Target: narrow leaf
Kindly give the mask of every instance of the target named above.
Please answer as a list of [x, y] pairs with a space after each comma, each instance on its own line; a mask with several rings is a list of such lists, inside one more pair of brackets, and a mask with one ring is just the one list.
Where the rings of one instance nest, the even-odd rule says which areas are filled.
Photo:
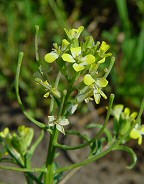
[[137, 157], [134, 151], [130, 148], [126, 146], [118, 146], [113, 149], [114, 150], [120, 150], [125, 151], [130, 154], [130, 155], [132, 159], [132, 163], [128, 166], [127, 167], [128, 169], [132, 169], [136, 164], [137, 160]]

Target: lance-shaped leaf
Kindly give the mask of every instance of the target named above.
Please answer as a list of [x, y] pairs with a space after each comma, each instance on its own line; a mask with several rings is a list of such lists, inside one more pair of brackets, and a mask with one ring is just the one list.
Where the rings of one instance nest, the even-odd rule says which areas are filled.
[[77, 110], [78, 104], [76, 103], [77, 104], [72, 103], [74, 104], [70, 104], [67, 109], [67, 115], [71, 115], [75, 113], [74, 112]]
[[134, 151], [130, 148], [126, 146], [117, 146], [112, 150], [120, 150], [125, 151], [130, 154], [130, 155], [132, 159], [132, 163], [128, 166], [127, 167], [128, 169], [132, 169], [136, 164], [137, 160], [137, 157]]

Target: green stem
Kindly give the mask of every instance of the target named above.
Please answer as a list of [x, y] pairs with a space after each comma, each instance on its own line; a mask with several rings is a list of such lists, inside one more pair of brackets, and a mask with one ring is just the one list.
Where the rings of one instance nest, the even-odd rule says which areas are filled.
[[[58, 86], [61, 76], [61, 72], [59, 72], [56, 79], [55, 84], [54, 88], [55, 87], [56, 90], [58, 87]], [[50, 108], [50, 114], [52, 114], [54, 109], [54, 97], [51, 97]]]
[[105, 73], [104, 78], [107, 78], [109, 74], [110, 73], [115, 61], [115, 57], [111, 57], [110, 64], [108, 68], [108, 71]]
[[64, 98], [63, 105], [61, 113], [61, 116], [64, 116], [65, 114], [66, 109], [67, 105], [67, 103], [68, 99], [71, 94], [73, 90], [73, 86], [72, 88], [74, 82], [74, 81], [68, 85], [67, 90], [67, 91]]
[[28, 169], [26, 168], [21, 168], [8, 166], [0, 165], [0, 169], [4, 170], [8, 170], [20, 172], [26, 172], [27, 174], [28, 176], [29, 174], [29, 178], [30, 177], [36, 182], [39, 184], [43, 184], [42, 183], [34, 174], [33, 176], [32, 172], [36, 173], [34, 172], [47, 172], [47, 169], [35, 168]]
[[[50, 135], [50, 140], [49, 144], [48, 153], [46, 164], [46, 167], [48, 171], [49, 172], [45, 174], [44, 180], [45, 184], [53, 184], [54, 182], [54, 164], [55, 152], [57, 147], [55, 146], [57, 143], [59, 132], [56, 127], [56, 125], [53, 130], [53, 134]], [[59, 117], [63, 116], [66, 109], [66, 105], [69, 97], [71, 93], [73, 83], [72, 83], [68, 85], [67, 91], [64, 90], [63, 92], [63, 96], [62, 98], [60, 107], [57, 115], [57, 119], [59, 119]], [[58, 78], [59, 79], [60, 77], [60, 73]], [[57, 88], [57, 83], [56, 86]]]
[[65, 28], [69, 27], [67, 23], [66, 18], [64, 13], [58, 6], [56, 1], [50, 0], [48, 2], [56, 17], [58, 22], [59, 22], [59, 24], [62, 28], [67, 27]]
[[31, 179], [27, 173], [24, 174], [27, 182], [27, 184], [33, 184], [33, 182], [32, 177]]
[[44, 180], [45, 178], [45, 184], [53, 184], [54, 180], [54, 159], [55, 155], [56, 147], [54, 146], [57, 141], [59, 133], [59, 132], [56, 128], [56, 127], [55, 125], [54, 130], [52, 135], [50, 135], [50, 141], [49, 145], [48, 154], [46, 166], [48, 171], [48, 173], [46, 173]]
[[35, 49], [36, 61], [39, 62], [39, 58], [38, 49], [38, 40], [39, 26], [37, 24], [35, 27], [36, 31], [35, 36]]
[[45, 169], [37, 168], [30, 168], [32, 169], [25, 168], [21, 161], [19, 160], [18, 159], [11, 150], [9, 146], [7, 146], [7, 150], [10, 156], [15, 160], [17, 164], [20, 168], [6, 166], [0, 165], [0, 169], [9, 170], [17, 171], [19, 172], [23, 172], [27, 173], [27, 175], [39, 184], [43, 184], [42, 183], [36, 176], [31, 173], [34, 172], [47, 172], [47, 169], [43, 170]]
[[20, 164], [17, 164], [21, 167], [23, 167], [21, 168], [9, 166], [0, 165], [0, 169], [7, 170], [15, 171], [20, 172], [26, 172], [30, 174], [30, 173], [41, 172], [47, 173], [47, 169], [45, 168], [23, 168], [24, 167]]
[[107, 154], [112, 151], [115, 150], [116, 147], [121, 144], [123, 140], [125, 140], [127, 136], [129, 136], [130, 133], [135, 126], [135, 125], [139, 123], [142, 113], [144, 109], [144, 98], [143, 101], [142, 101], [138, 116], [136, 120], [129, 130], [126, 133], [126, 134], [122, 136], [109, 147], [109, 148], [102, 152], [96, 155], [91, 157], [92, 158], [88, 158], [80, 162], [73, 164], [72, 165], [57, 169], [55, 172], [56, 173], [58, 173], [70, 170], [76, 168], [76, 167], [80, 167], [86, 165], [99, 159]]
[[17, 99], [20, 106], [25, 116], [36, 125], [41, 128], [45, 128], [46, 126], [42, 123], [36, 120], [32, 117], [31, 116], [25, 109], [21, 100], [19, 92], [19, 78], [21, 66], [24, 54], [22, 53], [24, 52], [20, 52], [19, 55], [17, 69], [16, 73], [15, 86]]
[[77, 167], [81, 167], [88, 164], [89, 163], [93, 162], [104, 156], [110, 152], [111, 150], [112, 152], [112, 149], [118, 144], [116, 143], [111, 146], [111, 147], [99, 154], [90, 158], [84, 160], [84, 161], [73, 164], [69, 166], [64, 167], [56, 170], [55, 173], [58, 173], [66, 171], [73, 169]]
[[118, 11], [122, 24], [123, 27], [126, 35], [129, 37], [131, 36], [131, 30], [130, 21], [128, 13], [127, 1], [125, 0], [116, 0], [116, 4]]
[[[31, 160], [29, 156], [29, 155], [26, 154], [25, 157], [25, 161], [24, 168], [31, 168]], [[24, 173], [27, 183], [28, 184], [33, 184], [33, 179], [27, 174], [29, 173]]]
[[102, 134], [108, 122], [110, 115], [113, 102], [114, 98], [114, 96], [115, 95], [111, 94], [109, 104], [109, 106], [106, 118], [104, 123], [102, 127], [98, 133], [95, 135], [97, 136], [95, 136], [90, 140], [82, 144], [75, 146], [70, 146], [64, 145], [57, 143], [55, 145], [56, 147], [61, 148], [65, 150], [73, 150], [82, 148], [89, 145], [97, 139], [98, 139], [101, 134], [101, 132]]

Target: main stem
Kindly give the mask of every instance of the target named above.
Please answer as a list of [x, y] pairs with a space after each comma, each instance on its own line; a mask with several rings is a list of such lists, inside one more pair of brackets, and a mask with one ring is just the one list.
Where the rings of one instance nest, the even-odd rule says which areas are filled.
[[[55, 125], [53, 132], [54, 133], [50, 135], [50, 140], [49, 144], [47, 160], [46, 165], [48, 171], [45, 176], [44, 180], [44, 184], [53, 184], [54, 182], [54, 161], [56, 149], [57, 147], [55, 146], [57, 143], [59, 132], [56, 127]], [[68, 85], [67, 91], [66, 93], [64, 92], [60, 107], [59, 110], [57, 119], [58, 117], [59, 119], [59, 117], [64, 115], [66, 107], [66, 104], [69, 97], [71, 93], [74, 80], [72, 83]]]
[[32, 178], [28, 175], [26, 174], [28, 173], [25, 173], [25, 177], [27, 182], [27, 184], [33, 184], [33, 182]]
[[46, 164], [48, 172], [47, 172], [45, 176], [45, 180], [44, 184], [53, 184], [54, 180], [54, 160], [56, 148], [54, 145], [56, 144], [54, 143], [57, 143], [58, 136], [59, 132], [56, 128], [55, 126], [54, 129], [53, 133], [50, 137], [50, 139], [48, 151], [47, 163]]

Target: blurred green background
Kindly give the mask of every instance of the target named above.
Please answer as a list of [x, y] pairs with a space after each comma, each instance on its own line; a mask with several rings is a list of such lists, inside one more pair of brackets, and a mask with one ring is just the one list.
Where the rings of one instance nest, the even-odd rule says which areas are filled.
[[84, 26], [86, 30], [83, 35], [92, 35], [94, 39], [100, 41], [104, 40], [111, 45], [111, 50], [116, 58], [116, 62], [109, 78], [111, 88], [107, 89], [108, 93], [113, 92], [116, 96], [116, 101], [119, 103], [127, 103], [130, 107], [138, 108], [143, 97], [144, 93], [144, 0], [105, 0], [101, 1], [93, 0], [0, 0], [0, 80], [0, 94], [1, 98], [0, 103], [4, 103], [14, 107], [16, 103], [17, 105], [14, 86], [17, 61], [18, 55], [20, 51], [24, 51], [24, 59], [21, 74], [20, 86], [22, 98], [26, 106], [40, 119], [47, 110], [48, 100], [42, 100], [43, 93], [35, 83], [33, 74], [38, 70], [38, 64], [35, 58], [35, 49], [34, 45], [35, 33], [35, 25], [39, 25], [40, 29], [39, 34], [39, 53], [41, 62], [43, 62], [44, 55], [51, 50], [53, 41], [54, 42], [60, 43], [62, 38], [65, 36], [63, 29], [64, 27], [69, 28]]

